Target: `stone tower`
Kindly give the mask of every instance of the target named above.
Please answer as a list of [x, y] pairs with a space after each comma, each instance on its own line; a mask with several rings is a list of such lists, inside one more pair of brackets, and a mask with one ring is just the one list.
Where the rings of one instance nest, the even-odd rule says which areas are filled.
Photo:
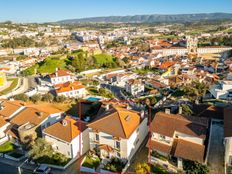
[[187, 50], [189, 55], [196, 54], [197, 55], [198, 40], [196, 37], [187, 36]]

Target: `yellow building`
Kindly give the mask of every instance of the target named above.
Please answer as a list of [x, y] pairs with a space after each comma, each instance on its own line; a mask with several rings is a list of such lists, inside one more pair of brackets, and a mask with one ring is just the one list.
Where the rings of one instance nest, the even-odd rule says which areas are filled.
[[0, 72], [0, 87], [6, 85], [7, 79], [6, 81], [6, 76], [4, 72]]

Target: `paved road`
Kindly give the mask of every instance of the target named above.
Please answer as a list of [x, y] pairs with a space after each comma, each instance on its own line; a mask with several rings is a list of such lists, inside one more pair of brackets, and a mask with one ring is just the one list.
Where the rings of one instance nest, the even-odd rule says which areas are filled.
[[106, 88], [110, 90], [115, 96], [116, 98], [120, 100], [124, 100], [124, 96], [122, 95], [120, 91], [122, 89], [119, 87], [108, 84], [101, 84], [102, 89], [103, 88]]
[[223, 123], [221, 122], [214, 122], [213, 120], [211, 135], [210, 147], [209, 152], [208, 159], [208, 163], [210, 171], [210, 174], [223, 174], [224, 172], [223, 162], [224, 160], [224, 155], [223, 138]]
[[[10, 164], [0, 163], [0, 173], [3, 174], [18, 174], [18, 170], [16, 166], [8, 165]], [[21, 171], [22, 174], [32, 174], [33, 172], [29, 170], [23, 169]]]

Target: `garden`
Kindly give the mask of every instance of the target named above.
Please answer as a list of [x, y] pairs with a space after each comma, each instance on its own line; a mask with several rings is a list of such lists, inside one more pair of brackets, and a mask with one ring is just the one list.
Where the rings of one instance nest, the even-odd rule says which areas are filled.
[[12, 143], [9, 141], [1, 145], [0, 146], [0, 153], [7, 153], [12, 151], [17, 148], [16, 147], [13, 143]]

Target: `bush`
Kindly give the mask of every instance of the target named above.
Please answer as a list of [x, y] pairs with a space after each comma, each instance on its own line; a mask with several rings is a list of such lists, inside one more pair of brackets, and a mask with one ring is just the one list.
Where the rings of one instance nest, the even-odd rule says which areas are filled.
[[63, 95], [59, 96], [56, 96], [55, 101], [59, 103], [63, 103], [67, 98]]
[[53, 150], [51, 145], [47, 143], [44, 139], [40, 138], [39, 138], [33, 143], [32, 144], [29, 153], [29, 157], [34, 161], [39, 163], [43, 163], [50, 164], [59, 165], [63, 166], [68, 163], [70, 159], [68, 158], [64, 155], [60, 153], [56, 152]]
[[48, 93], [46, 95], [45, 93], [42, 97], [42, 101], [51, 102], [54, 100], [54, 96], [52, 94]]
[[37, 103], [37, 102], [41, 101], [42, 97], [40, 94], [34, 94], [30, 99], [33, 103]]
[[135, 168], [136, 173], [141, 174], [146, 174], [150, 173], [150, 167], [147, 163], [143, 163], [141, 164], [137, 164]]
[[184, 169], [186, 173], [187, 174], [208, 174], [209, 172], [209, 170], [207, 166], [200, 163], [199, 162], [191, 161], [186, 160], [185, 162], [184, 160]]
[[121, 160], [117, 158], [113, 158], [115, 157], [111, 158], [111, 159], [104, 167], [104, 169], [114, 172], [122, 172], [123, 168], [125, 167], [125, 163]]
[[14, 97], [15, 100], [20, 100], [26, 102], [30, 99], [29, 98], [26, 94], [19, 94], [15, 96]]

